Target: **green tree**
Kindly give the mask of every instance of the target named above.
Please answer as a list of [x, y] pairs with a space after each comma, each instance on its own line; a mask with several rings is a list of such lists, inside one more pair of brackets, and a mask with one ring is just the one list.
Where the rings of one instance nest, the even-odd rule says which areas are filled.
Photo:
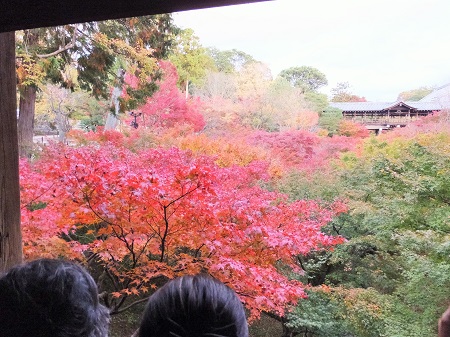
[[353, 195], [370, 204], [378, 220], [383, 227], [390, 230], [448, 230], [449, 220], [447, 216], [450, 209], [449, 201], [450, 181], [448, 174], [450, 166], [450, 158], [448, 154], [448, 146], [444, 143], [449, 140], [450, 134], [423, 134], [410, 141], [400, 138], [387, 142], [373, 139], [367, 143], [365, 151], [366, 158], [356, 159], [357, 164], [343, 176], [350, 186], [358, 181], [358, 188], [351, 188]]
[[322, 291], [309, 290], [308, 293], [308, 298], [300, 302], [293, 312], [288, 315], [288, 321], [287, 326], [303, 336], [316, 336], [327, 337], [346, 336], [346, 333], [350, 330], [350, 326], [343, 319], [342, 310], [338, 302], [333, 300], [330, 296]]
[[[344, 172], [342, 176], [351, 205], [351, 216], [360, 233], [352, 236], [347, 245], [350, 250], [345, 252], [339, 247], [332, 263], [337, 266], [336, 261], [343, 267], [330, 278], [334, 282], [343, 282], [348, 285], [367, 288], [374, 287], [378, 292], [390, 295], [391, 308], [386, 323], [386, 335], [409, 336], [418, 332], [423, 336], [434, 336], [436, 332], [435, 322], [447, 306], [449, 281], [448, 272], [450, 265], [448, 260], [449, 248], [446, 243], [450, 237], [450, 193], [450, 182], [449, 178], [450, 158], [448, 148], [450, 134], [448, 133], [421, 134], [410, 140], [399, 138], [385, 141], [373, 138], [366, 145], [363, 156], [344, 159], [349, 169]], [[404, 322], [415, 322], [412, 329], [403, 329]], [[359, 244], [361, 253], [357, 253], [355, 244]], [[364, 258], [358, 259], [358, 254]]]
[[319, 113], [319, 126], [324, 129], [328, 131], [330, 135], [334, 135], [338, 133], [339, 125], [343, 117], [342, 112], [340, 109], [334, 108], [329, 106]]
[[166, 58], [174, 46], [174, 37], [179, 33], [179, 29], [173, 23], [171, 14], [159, 14], [159, 15], [125, 18], [98, 22], [99, 31], [104, 33], [111, 39], [116, 39], [124, 41], [131, 46], [136, 47], [140, 46], [144, 48], [152, 48], [152, 56], [158, 59]]
[[89, 23], [25, 30], [16, 33], [18, 87], [20, 95], [18, 129], [19, 127], [19, 142], [22, 155], [29, 155], [32, 145], [34, 115], [35, 111], [36, 94], [40, 84], [46, 81], [60, 85], [65, 88], [72, 90], [77, 90], [73, 77], [67, 77], [66, 69], [70, 66], [76, 66], [78, 73], [78, 82], [81, 88], [90, 92], [95, 96], [105, 98], [109, 96], [109, 88], [115, 82], [118, 86], [117, 68], [124, 66], [127, 71], [131, 71], [140, 78], [140, 87], [136, 90], [127, 90], [131, 97], [128, 103], [133, 104], [154, 92], [156, 85], [148, 80], [157, 76], [154, 57], [164, 57], [171, 46], [171, 42], [175, 29], [171, 22], [171, 16], [166, 14], [145, 17]]
[[397, 100], [406, 101], [418, 101], [420, 100], [429, 94], [434, 90], [428, 87], [419, 87], [421, 88], [404, 91], [399, 94], [397, 98]]
[[305, 66], [299, 67], [292, 67], [281, 71], [279, 76], [285, 78], [292, 86], [300, 88], [305, 92], [312, 91], [316, 91], [323, 86], [327, 85], [328, 83], [325, 75], [317, 69], [313, 67]]
[[[358, 153], [348, 152], [336, 163], [330, 179], [291, 178], [283, 190], [291, 195], [294, 199], [308, 197], [307, 190], [315, 198], [330, 200], [338, 196], [347, 199], [349, 211], [336, 218], [324, 229], [325, 233], [344, 236], [347, 241], [330, 252], [318, 251], [297, 258], [305, 273], [299, 279], [317, 287], [330, 287], [331, 293], [312, 294], [309, 308], [304, 301], [290, 318], [290, 325], [300, 332], [307, 328], [311, 336], [326, 336], [330, 333], [339, 336], [340, 330], [360, 337], [375, 331], [374, 336], [397, 336], [404, 337], [416, 335], [431, 337], [436, 335], [438, 318], [448, 305], [450, 282], [449, 273], [450, 207], [450, 154], [450, 127], [438, 133], [432, 126], [426, 126], [420, 132], [404, 137], [400, 131], [368, 139]], [[329, 325], [317, 318], [320, 312], [335, 313]]]
[[[160, 73], [156, 65], [156, 59], [165, 58], [172, 47], [173, 40], [179, 29], [173, 25], [171, 16], [167, 14], [104, 21], [99, 23], [89, 30], [94, 51], [82, 54], [78, 61], [80, 72], [79, 80], [83, 88], [93, 92], [96, 97], [110, 98], [110, 107], [105, 127], [107, 129], [114, 129], [118, 122], [118, 114], [126, 110], [134, 109], [143, 104], [157, 89], [155, 81], [159, 79]], [[138, 81], [137, 86], [126, 85], [124, 77], [126, 73], [133, 75]], [[126, 100], [122, 95], [124, 86], [126, 91]], [[113, 89], [111, 93], [109, 89], [112, 85]]]
[[65, 80], [63, 75], [64, 65], [68, 57], [68, 51], [74, 48], [78, 37], [78, 28], [74, 26], [57, 27], [33, 29], [17, 32], [16, 37], [16, 68], [18, 84], [19, 98], [18, 136], [19, 140], [19, 152], [21, 156], [26, 156], [30, 155], [33, 144], [33, 137], [35, 106], [38, 88], [41, 83], [45, 80], [61, 83], [70, 88], [71, 84]]
[[222, 51], [216, 48], [208, 48], [207, 51], [213, 60], [217, 71], [221, 72], [230, 73], [234, 73], [241, 70], [244, 66], [250, 63], [256, 62], [256, 60], [250, 55], [244, 52], [235, 49]]
[[304, 99], [309, 103], [310, 109], [320, 114], [323, 111], [328, 107], [328, 99], [326, 95], [324, 94], [312, 91], [306, 91], [308, 92], [304, 92]]
[[199, 85], [206, 75], [207, 71], [214, 69], [214, 61], [208, 54], [206, 49], [201, 44], [198, 37], [194, 35], [194, 31], [191, 29], [183, 29], [177, 36], [173, 50], [168, 59], [176, 66], [179, 77], [179, 84], [186, 94], [187, 98], [189, 94], [189, 84]]
[[316, 337], [342, 337], [347, 336], [378, 337], [382, 335], [385, 329], [384, 317], [382, 310], [387, 307], [386, 296], [380, 296], [372, 289], [365, 290], [361, 289], [356, 290], [340, 288], [319, 287], [313, 288], [308, 292], [308, 298], [300, 302], [293, 312], [288, 315], [288, 326], [301, 336]]

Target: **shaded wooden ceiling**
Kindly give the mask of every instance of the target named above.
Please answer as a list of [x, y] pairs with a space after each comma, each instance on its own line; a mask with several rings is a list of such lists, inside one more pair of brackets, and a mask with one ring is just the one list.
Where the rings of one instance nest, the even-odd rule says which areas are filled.
[[2, 0], [0, 12], [0, 32], [5, 32], [31, 28], [53, 26], [74, 23], [104, 20], [165, 13], [169, 13], [188, 10], [266, 1], [272, 0]]

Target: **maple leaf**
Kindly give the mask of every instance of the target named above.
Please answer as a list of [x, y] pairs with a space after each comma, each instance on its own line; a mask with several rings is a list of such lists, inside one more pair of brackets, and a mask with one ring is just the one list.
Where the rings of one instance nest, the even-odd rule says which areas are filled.
[[122, 296], [123, 295], [119, 292], [112, 292], [111, 294], [114, 298], [118, 298]]

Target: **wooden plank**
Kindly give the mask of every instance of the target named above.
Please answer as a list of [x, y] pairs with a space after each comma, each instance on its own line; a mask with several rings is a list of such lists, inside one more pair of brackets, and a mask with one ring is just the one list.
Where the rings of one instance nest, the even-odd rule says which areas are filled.
[[15, 47], [15, 37], [14, 32], [8, 32], [6, 33], [0, 33], [0, 272], [5, 270], [14, 265], [21, 262], [22, 258], [22, 241], [20, 223], [20, 202], [19, 179], [16, 103]]
[[52, 0], [9, 0], [2, 2], [2, 8], [0, 12], [0, 32], [4, 32], [31, 28], [53, 26], [74, 23], [96, 21], [128, 17], [167, 13], [197, 9], [266, 1], [274, 1], [272, 0], [158, 0]]

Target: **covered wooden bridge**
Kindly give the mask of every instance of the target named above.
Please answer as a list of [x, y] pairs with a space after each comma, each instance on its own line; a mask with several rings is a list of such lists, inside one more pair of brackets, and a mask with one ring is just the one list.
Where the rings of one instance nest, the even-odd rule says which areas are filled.
[[330, 105], [341, 110], [344, 118], [349, 119], [364, 124], [368, 129], [377, 131], [382, 130], [386, 130], [397, 127], [403, 127], [419, 118], [433, 113], [433, 112], [442, 110], [444, 108], [437, 102], [426, 102], [399, 101], [395, 102], [331, 102]]
[[330, 102], [331, 106], [342, 110], [343, 117], [363, 124], [370, 130], [378, 132], [398, 127], [404, 127], [409, 123], [413, 122], [422, 117], [427, 116], [436, 112], [444, 110], [450, 110], [450, 83], [435, 89], [429, 94], [418, 101], [373, 102]]

